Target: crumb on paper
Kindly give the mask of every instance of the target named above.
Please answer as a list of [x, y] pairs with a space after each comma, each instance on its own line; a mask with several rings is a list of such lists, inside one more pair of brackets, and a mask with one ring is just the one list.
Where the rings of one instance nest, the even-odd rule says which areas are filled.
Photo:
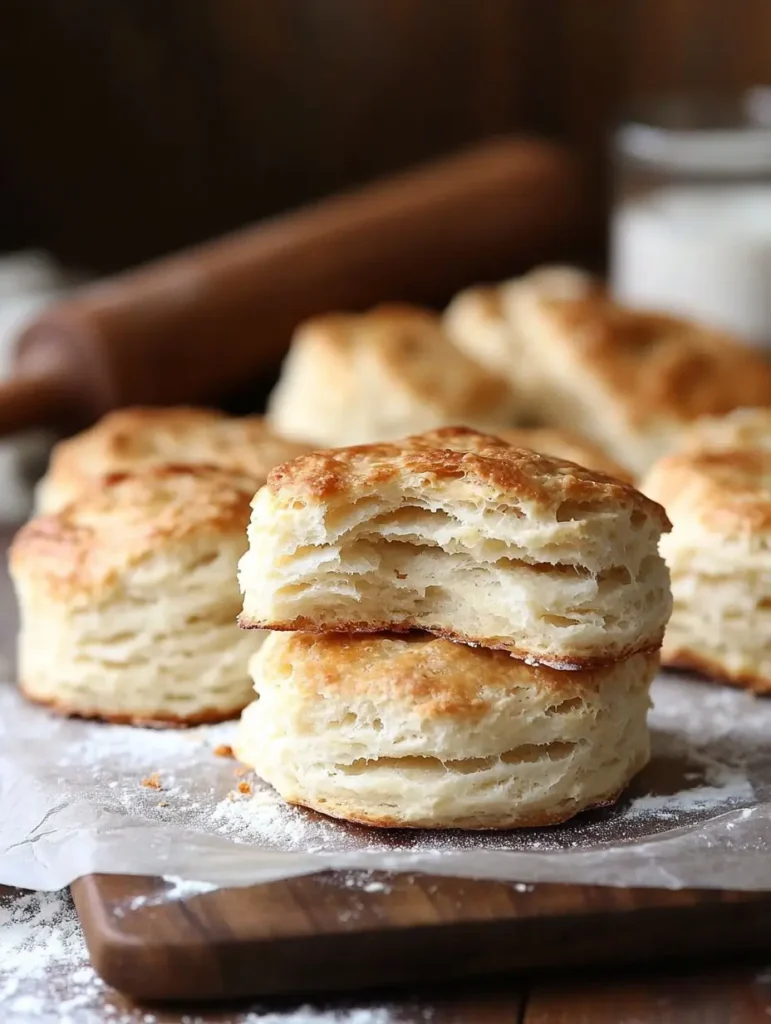
[[247, 795], [251, 795], [252, 791], [252, 787], [250, 783], [245, 780], [241, 780], [238, 784], [238, 791], [243, 794]]
[[165, 800], [163, 800], [158, 802], [156, 806], [160, 808], [169, 806], [169, 802]]
[[230, 744], [220, 744], [214, 748], [213, 752], [215, 756], [232, 759], [235, 757], [233, 749]]
[[144, 787], [158, 790], [162, 790], [162, 786], [159, 773], [156, 771], [142, 779], [141, 784]]

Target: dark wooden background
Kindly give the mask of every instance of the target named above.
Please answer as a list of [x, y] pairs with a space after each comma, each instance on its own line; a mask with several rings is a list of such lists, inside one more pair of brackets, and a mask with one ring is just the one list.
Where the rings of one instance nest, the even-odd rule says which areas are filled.
[[46, 245], [67, 262], [103, 271], [135, 262], [492, 133], [521, 128], [569, 140], [583, 153], [591, 167], [598, 239], [607, 180], [604, 157], [607, 127], [628, 100], [646, 92], [708, 86], [733, 89], [771, 79], [771, 2], [767, 0], [108, 0], [1, 0], [0, 5], [0, 249], [31, 243]]

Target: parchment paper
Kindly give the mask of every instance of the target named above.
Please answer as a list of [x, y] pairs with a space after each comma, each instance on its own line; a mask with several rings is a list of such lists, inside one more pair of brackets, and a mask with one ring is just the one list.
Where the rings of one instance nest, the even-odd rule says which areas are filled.
[[233, 723], [185, 731], [136, 729], [59, 719], [22, 701], [11, 684], [0, 684], [0, 883], [39, 889], [57, 889], [90, 872], [145, 874], [173, 877], [176, 885], [195, 881], [233, 887], [334, 868], [403, 871], [504, 879], [523, 883], [576, 882], [630, 886], [771, 889], [771, 701], [703, 682], [669, 676], [654, 683], [653, 760], [618, 806], [608, 811], [588, 813], [561, 827], [491, 834], [382, 831], [335, 822], [306, 811], [285, 807], [275, 794], [214, 749], [232, 739]]

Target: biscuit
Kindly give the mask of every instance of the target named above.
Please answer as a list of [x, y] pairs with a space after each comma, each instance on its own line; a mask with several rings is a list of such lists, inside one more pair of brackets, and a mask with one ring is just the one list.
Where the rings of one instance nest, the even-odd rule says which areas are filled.
[[629, 483], [633, 482], [631, 474], [624, 468], [609, 458], [599, 446], [572, 432], [550, 428], [523, 428], [514, 428], [498, 429], [495, 433], [513, 447], [529, 448], [541, 454], [568, 461], [592, 470], [603, 473]]
[[664, 510], [621, 481], [461, 428], [447, 428], [397, 442], [312, 453], [276, 469], [255, 497], [249, 532], [250, 547], [238, 570], [245, 604], [240, 620], [245, 627], [317, 631], [368, 632], [420, 629], [468, 643], [506, 650], [519, 657], [568, 668], [600, 664], [660, 645], [670, 608], [668, 573], [657, 551], [658, 535], [669, 527]]
[[259, 699], [244, 710], [234, 752], [286, 799], [332, 816], [383, 827], [498, 829], [555, 824], [588, 808], [611, 804], [649, 758], [648, 691], [658, 663], [657, 653], [640, 654], [595, 671], [565, 672], [529, 666], [500, 652], [480, 650], [423, 635], [360, 637], [292, 633], [271, 635], [250, 665]]
[[[639, 475], [676, 444], [683, 430], [701, 416], [721, 415], [743, 405], [771, 405], [771, 366], [754, 350], [724, 334], [680, 318], [625, 308], [616, 304], [587, 278], [582, 294], [578, 277], [572, 298], [562, 270], [555, 278], [542, 271], [501, 286], [501, 360], [508, 343], [508, 380], [519, 383], [522, 399], [545, 425], [579, 430], [617, 461]], [[463, 344], [456, 311], [451, 335], [468, 352], [475, 342], [471, 331]]]
[[642, 485], [647, 493], [665, 505], [674, 525], [670, 535], [662, 539], [661, 549], [670, 567], [674, 605], [661, 656], [666, 665], [697, 669], [722, 680], [760, 692], [771, 692], [771, 449], [745, 449], [741, 450], [679, 452], [659, 460]]
[[153, 408], [133, 407], [118, 410], [105, 416], [93, 427], [55, 446], [47, 473], [37, 486], [36, 511], [42, 513], [57, 511], [75, 497], [94, 479], [108, 473], [137, 471], [149, 466], [171, 463], [178, 465], [204, 463], [241, 473], [252, 479], [255, 490], [264, 483], [270, 470], [276, 465], [310, 450], [310, 446], [288, 441], [274, 434], [260, 416], [235, 418], [214, 410], [188, 407]]
[[513, 421], [514, 406], [510, 390], [503, 380], [485, 371], [453, 346], [441, 328], [441, 319], [424, 309], [403, 305], [388, 305], [363, 314], [330, 315], [310, 320], [298, 329], [268, 405], [268, 416], [275, 429], [286, 437], [309, 439], [322, 447], [376, 442], [456, 422], [476, 426], [508, 425]]
[[250, 698], [248, 659], [261, 644], [262, 635], [245, 633], [235, 624], [240, 603], [235, 575], [238, 558], [244, 552], [252, 484], [224, 471], [203, 466], [149, 468], [141, 474], [115, 474], [95, 483], [60, 512], [31, 520], [16, 536], [10, 552], [10, 566], [20, 610], [19, 679], [25, 696], [63, 713], [131, 723], [184, 724], [225, 719], [238, 713]]
[[706, 417], [697, 421], [678, 439], [677, 451], [694, 451], [703, 450], [716, 451], [736, 449], [758, 449], [771, 448], [771, 408], [759, 408], [741, 408], [720, 417]]
[[531, 360], [524, 347], [518, 324], [520, 299], [538, 296], [569, 299], [582, 298], [600, 289], [599, 283], [594, 277], [576, 268], [561, 266], [545, 266], [532, 271], [523, 278], [513, 279], [497, 285], [477, 286], [464, 290], [453, 299], [444, 313], [443, 324], [453, 343], [478, 363], [507, 381], [515, 396], [519, 418], [543, 423], [539, 405], [539, 395], [542, 388], [542, 375], [538, 362]]

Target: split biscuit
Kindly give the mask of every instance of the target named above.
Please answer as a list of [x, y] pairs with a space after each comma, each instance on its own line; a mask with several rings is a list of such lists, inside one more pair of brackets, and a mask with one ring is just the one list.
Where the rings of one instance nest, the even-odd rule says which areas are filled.
[[662, 508], [623, 482], [463, 428], [448, 428], [394, 442], [313, 453], [275, 469], [254, 499], [248, 550], [238, 568], [245, 605], [240, 620], [243, 626], [284, 630], [368, 632], [420, 629], [468, 643], [506, 650], [515, 656], [569, 669], [601, 664], [659, 646], [670, 609], [668, 573], [656, 547], [661, 533], [670, 527]]

